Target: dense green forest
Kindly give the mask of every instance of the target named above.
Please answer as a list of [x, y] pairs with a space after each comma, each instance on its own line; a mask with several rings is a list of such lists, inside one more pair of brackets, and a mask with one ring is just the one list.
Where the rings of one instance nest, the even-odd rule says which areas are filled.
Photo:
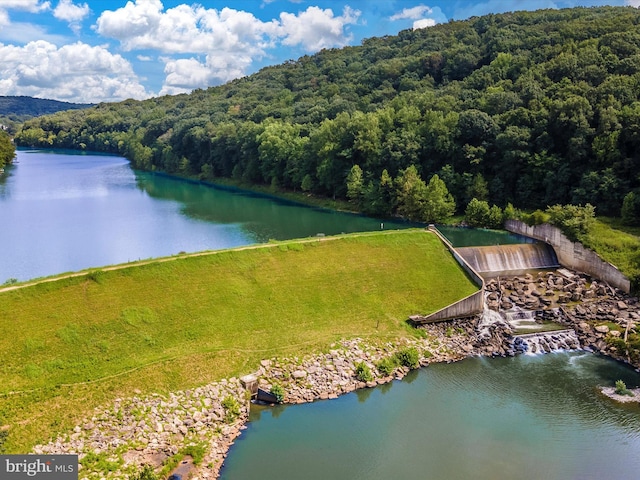
[[60, 111], [73, 109], [88, 108], [92, 104], [80, 104], [23, 96], [0, 96], [0, 123], [12, 131], [25, 121], [31, 118], [54, 113]]
[[640, 10], [629, 7], [603, 7], [511, 13], [478, 17], [363, 41], [361, 46], [328, 50], [258, 72], [225, 85], [182, 95], [98, 105], [89, 109], [57, 113], [27, 121], [15, 139], [21, 145], [43, 145], [113, 152], [127, 156], [137, 168], [197, 176], [208, 180], [221, 177], [350, 200], [369, 214], [412, 216], [411, 193], [437, 195], [437, 204], [416, 216], [429, 221], [453, 209], [462, 213], [473, 198], [503, 207], [509, 203], [527, 210], [559, 204], [594, 204], [599, 215], [619, 216], [626, 196], [627, 219], [637, 219], [640, 206]]
[[15, 156], [15, 147], [11, 140], [9, 134], [3, 130], [0, 130], [0, 170], [4, 168], [6, 164], [12, 163]]

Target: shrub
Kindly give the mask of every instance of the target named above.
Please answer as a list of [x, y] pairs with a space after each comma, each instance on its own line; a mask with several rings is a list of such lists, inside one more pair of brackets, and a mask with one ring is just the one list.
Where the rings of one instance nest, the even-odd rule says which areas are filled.
[[540, 225], [549, 222], [549, 215], [538, 209], [530, 214], [521, 214], [521, 220], [530, 226]]
[[184, 455], [188, 455], [192, 457], [194, 465], [200, 465], [202, 462], [207, 451], [205, 443], [201, 443], [195, 444], [190, 445], [183, 449]]
[[473, 198], [466, 207], [465, 214], [465, 220], [467, 224], [473, 227], [482, 227], [487, 226], [490, 211], [490, 207], [486, 201], [480, 200]]
[[236, 418], [241, 414], [240, 406], [238, 402], [234, 397], [229, 395], [221, 403], [225, 410], [225, 420], [227, 423], [231, 423], [236, 420]]
[[363, 362], [361, 362], [356, 365], [356, 376], [359, 381], [364, 382], [369, 382], [373, 380], [373, 375], [369, 366]]
[[284, 389], [281, 385], [277, 384], [273, 384], [270, 390], [270, 393], [276, 397], [276, 399], [277, 403], [282, 403], [284, 399]]
[[413, 369], [419, 367], [419, 353], [415, 347], [410, 347], [398, 351], [395, 355], [400, 365]]
[[382, 376], [387, 376], [391, 375], [398, 365], [398, 362], [395, 356], [387, 357], [381, 360], [376, 364], [376, 367]]
[[581, 236], [587, 235], [594, 225], [595, 221], [595, 207], [588, 203], [584, 206], [569, 205], [555, 205], [547, 208], [546, 212], [549, 216], [549, 222], [561, 229], [568, 238], [573, 241], [579, 240]]
[[640, 195], [633, 192], [629, 192], [624, 198], [621, 210], [622, 223], [626, 225], [638, 225], [640, 222]]
[[129, 476], [129, 480], [158, 480], [158, 476], [155, 473], [153, 469], [150, 465], [144, 465], [143, 469], [139, 472], [135, 474]]
[[625, 382], [622, 380], [617, 380], [615, 383], [615, 393], [619, 395], [632, 395], [631, 391], [627, 389]]

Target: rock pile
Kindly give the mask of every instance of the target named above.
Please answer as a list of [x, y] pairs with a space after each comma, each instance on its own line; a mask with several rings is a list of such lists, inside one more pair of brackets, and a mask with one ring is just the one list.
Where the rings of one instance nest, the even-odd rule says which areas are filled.
[[[447, 335], [442, 327], [430, 330], [429, 338], [422, 340], [406, 340], [396, 343], [388, 343], [379, 346], [371, 345], [358, 338], [341, 342], [333, 346], [329, 352], [302, 359], [281, 359], [275, 358], [261, 361], [261, 368], [254, 374], [260, 378], [259, 383], [260, 388], [269, 391], [275, 383], [285, 388], [285, 403], [302, 403], [335, 398], [339, 395], [362, 388], [371, 387], [404, 377], [410, 370], [406, 367], [398, 367], [389, 375], [384, 375], [379, 372], [376, 366], [380, 360], [391, 357], [396, 352], [404, 348], [414, 348], [419, 352], [419, 365], [424, 366], [432, 362], [450, 361], [465, 357], [452, 352], [462, 351], [458, 345], [469, 342], [467, 338], [461, 341], [460, 336], [468, 334], [466, 330], [459, 329], [456, 333]], [[363, 363], [371, 370], [373, 379], [368, 382], [359, 381], [356, 374], [356, 366]]]
[[[78, 454], [81, 464], [80, 479], [90, 475], [92, 469], [86, 454], [92, 453], [90, 458], [102, 460], [104, 464], [109, 464], [112, 471], [102, 473], [102, 478], [123, 479], [146, 463], [156, 467], [160, 465], [168, 458], [188, 446], [207, 443], [207, 449], [219, 458], [217, 467], [248, 416], [249, 405], [246, 392], [237, 379], [233, 378], [185, 391], [173, 392], [166, 396], [155, 394], [147, 397], [137, 396], [126, 399], [116, 399], [110, 408], [97, 410], [93, 416], [75, 427], [72, 432], [46, 445], [35, 446], [35, 454]], [[231, 413], [229, 408], [224, 406], [228, 402], [237, 406], [237, 411]]]
[[529, 310], [534, 310], [555, 307], [572, 302], [581, 302], [586, 300], [603, 298], [614, 292], [610, 287], [596, 281], [590, 282], [589, 277], [569, 271], [564, 268], [557, 271], [541, 272], [535, 276], [531, 274], [503, 279], [491, 279], [486, 282], [486, 289], [488, 293], [487, 300], [489, 308], [497, 311], [498, 309], [507, 310], [515, 306]]

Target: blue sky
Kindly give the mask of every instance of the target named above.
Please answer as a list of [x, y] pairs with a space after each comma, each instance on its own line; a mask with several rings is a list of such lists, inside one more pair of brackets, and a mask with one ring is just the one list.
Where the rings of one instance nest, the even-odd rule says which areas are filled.
[[193, 2], [174, 0], [0, 0], [0, 95], [24, 95], [83, 103], [122, 100], [128, 98], [142, 99], [160, 95], [181, 93], [222, 83], [254, 72], [267, 65], [279, 63], [327, 48], [357, 45], [365, 38], [396, 33], [407, 28], [426, 28], [451, 19], [465, 19], [471, 16], [510, 11], [604, 5], [621, 5], [640, 6], [640, 0], [487, 0], [475, 2], [464, 0], [386, 0], [225, 0]]

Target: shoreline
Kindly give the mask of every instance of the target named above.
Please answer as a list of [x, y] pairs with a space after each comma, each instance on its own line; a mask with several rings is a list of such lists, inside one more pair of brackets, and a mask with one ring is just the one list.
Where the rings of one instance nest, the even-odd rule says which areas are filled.
[[[127, 478], [148, 463], [159, 471], [164, 463], [179, 463], [186, 449], [198, 446], [206, 452], [202, 460], [191, 472], [193, 479], [217, 479], [230, 448], [246, 426], [250, 405], [250, 394], [238, 378], [230, 378], [189, 390], [116, 400], [111, 406], [100, 409], [70, 432], [45, 445], [36, 446], [32, 452], [41, 454], [64, 453], [77, 453], [86, 465], [80, 471], [80, 478], [93, 478], [88, 472], [100, 470], [100, 478]], [[284, 388], [284, 404], [296, 404], [334, 398], [361, 388], [371, 388], [403, 377], [411, 370], [407, 367], [397, 367], [390, 375], [382, 375], [376, 367], [378, 362], [403, 349], [414, 348], [419, 352], [419, 368], [435, 363], [450, 363], [474, 356], [498, 357], [511, 356], [519, 353], [514, 347], [515, 332], [506, 323], [482, 324], [482, 317], [478, 316], [472, 319], [460, 319], [424, 325], [417, 328], [415, 337], [374, 345], [359, 338], [344, 340], [331, 346], [328, 351], [304, 357], [263, 359], [255, 372], [260, 388], [267, 391], [276, 383]], [[555, 299], [573, 296], [572, 288], [583, 288], [583, 298], [572, 303], [562, 303], [553, 316], [553, 321], [574, 330], [579, 341], [579, 348], [622, 361], [637, 369], [640, 365], [618, 353], [612, 340], [621, 337], [621, 328], [635, 332], [635, 320], [640, 319], [640, 305], [636, 299], [594, 282], [587, 289], [577, 276], [565, 285], [558, 275], [517, 279], [522, 285], [503, 281], [500, 287], [503, 301], [507, 297], [513, 304], [532, 302], [535, 285], [554, 283]], [[112, 471], [93, 469], [87, 460], [89, 451], [114, 467]], [[368, 382], [357, 380], [356, 365], [365, 363], [371, 369], [372, 379]], [[170, 473], [165, 466], [162, 475]], [[638, 401], [635, 396], [628, 401]]]

